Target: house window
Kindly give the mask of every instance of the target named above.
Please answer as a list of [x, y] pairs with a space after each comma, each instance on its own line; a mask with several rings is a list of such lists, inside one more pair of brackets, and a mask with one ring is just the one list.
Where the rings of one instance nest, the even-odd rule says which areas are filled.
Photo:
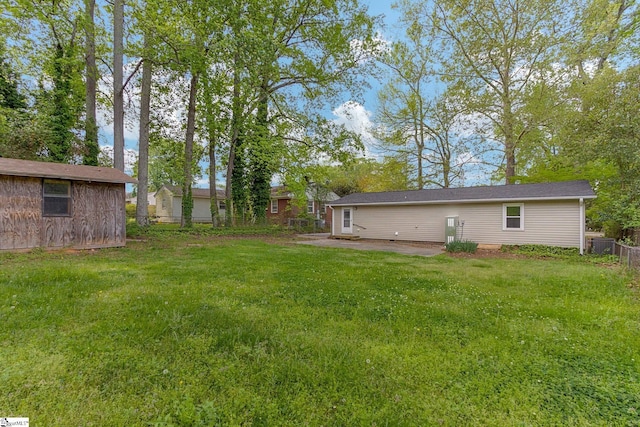
[[218, 203], [218, 206], [220, 210], [226, 210], [226, 202], [224, 200], [220, 200]]
[[314, 201], [312, 200], [308, 200], [307, 207], [307, 213], [312, 214], [314, 213]]
[[43, 216], [71, 216], [71, 182], [69, 181], [45, 179], [43, 183]]
[[276, 199], [272, 199], [271, 202], [271, 213], [275, 213], [274, 214], [278, 213], [278, 200]]
[[524, 230], [524, 204], [504, 204], [503, 207], [503, 230]]

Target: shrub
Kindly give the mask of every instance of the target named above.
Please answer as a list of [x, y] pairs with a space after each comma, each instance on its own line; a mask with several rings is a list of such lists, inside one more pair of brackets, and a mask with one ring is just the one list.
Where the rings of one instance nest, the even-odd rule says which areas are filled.
[[461, 241], [455, 240], [455, 241], [447, 243], [445, 246], [447, 252], [460, 252], [475, 253], [477, 249], [478, 244], [474, 242], [467, 240]]
[[126, 237], [128, 238], [132, 238], [139, 237], [144, 234], [146, 230], [144, 227], [140, 227], [135, 219], [136, 218], [128, 218], [126, 224]]
[[135, 204], [129, 203], [125, 205], [126, 217], [129, 218], [135, 218], [136, 216], [136, 211], [137, 205]]
[[539, 257], [545, 257], [562, 258], [579, 256], [579, 249], [575, 248], [567, 248], [552, 246], [529, 244], [522, 245], [502, 245], [502, 251], [508, 253], [514, 253]]

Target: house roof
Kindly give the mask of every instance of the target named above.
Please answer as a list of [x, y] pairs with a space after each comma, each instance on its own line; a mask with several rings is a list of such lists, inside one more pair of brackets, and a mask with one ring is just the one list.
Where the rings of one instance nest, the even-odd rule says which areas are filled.
[[[339, 199], [339, 196], [333, 192], [329, 190], [324, 191], [320, 191], [316, 195], [313, 187], [310, 186], [305, 189], [305, 195], [308, 200], [312, 200], [317, 199], [318, 196], [325, 200], [322, 202], [331, 202], [335, 200]], [[289, 191], [287, 187], [283, 185], [278, 186], [272, 186], [271, 188], [270, 195], [271, 199], [291, 199], [295, 198], [295, 194], [293, 192]]]
[[289, 199], [293, 198], [293, 193], [290, 192], [286, 186], [282, 185], [278, 186], [272, 186], [270, 189], [270, 198], [273, 199]]
[[432, 189], [370, 193], [357, 193], [348, 195], [330, 204], [333, 206], [352, 205], [420, 204], [455, 203], [538, 200], [546, 200], [587, 199], [596, 198], [595, 194], [588, 181], [587, 180], [532, 184], [522, 184], [457, 188]]
[[[210, 199], [210, 189], [208, 188], [204, 189], [200, 188], [192, 188], [192, 197], [197, 198], [205, 198]], [[164, 185], [164, 187], [170, 191], [173, 195], [178, 197], [182, 197], [182, 188], [178, 186]], [[218, 199], [225, 199], [225, 190], [216, 189], [216, 194]]]
[[0, 158], [0, 175], [7, 175], [31, 177], [73, 180], [95, 182], [120, 183], [137, 183], [137, 180], [114, 168], [56, 163], [24, 160], [7, 158]]

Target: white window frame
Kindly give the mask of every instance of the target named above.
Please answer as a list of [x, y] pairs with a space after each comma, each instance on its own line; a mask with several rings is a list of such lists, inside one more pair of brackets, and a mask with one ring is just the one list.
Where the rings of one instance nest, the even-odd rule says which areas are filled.
[[[525, 218], [524, 207], [524, 203], [507, 203], [503, 205], [503, 228], [502, 226], [503, 231], [525, 231], [525, 223], [524, 225]], [[520, 218], [520, 225], [518, 228], [512, 227], [507, 227], [507, 220], [510, 218]], [[520, 216], [507, 216], [507, 210], [511, 207], [519, 207], [520, 211]]]
[[276, 214], [278, 213], [278, 200], [276, 199], [272, 199], [270, 203], [271, 203], [270, 210], [271, 213]]
[[307, 213], [309, 214], [313, 214], [315, 211], [315, 205], [314, 200], [308, 200], [307, 205]]

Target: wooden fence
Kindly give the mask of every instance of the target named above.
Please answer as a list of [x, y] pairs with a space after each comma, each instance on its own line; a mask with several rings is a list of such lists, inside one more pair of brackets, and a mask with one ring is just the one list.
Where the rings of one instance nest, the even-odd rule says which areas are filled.
[[640, 269], [640, 247], [635, 247], [624, 245], [625, 244], [615, 243], [615, 254], [619, 256], [620, 262], [630, 268]]

